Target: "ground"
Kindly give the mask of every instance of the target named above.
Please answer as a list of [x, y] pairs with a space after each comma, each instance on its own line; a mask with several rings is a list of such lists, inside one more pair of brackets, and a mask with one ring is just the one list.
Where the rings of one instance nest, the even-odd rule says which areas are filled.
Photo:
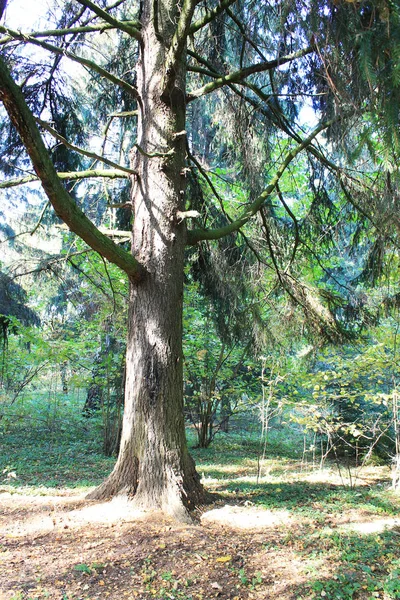
[[385, 467], [364, 468], [355, 478], [346, 481], [332, 468], [319, 471], [290, 460], [266, 460], [261, 474], [257, 462], [245, 459], [216, 464], [215, 455], [200, 466], [206, 486], [221, 495], [216, 503], [195, 513], [194, 525], [180, 525], [161, 516], [134, 513], [126, 502], [96, 503], [85, 500], [83, 489], [31, 487], [18, 485], [13, 481], [13, 473], [7, 472], [0, 490], [0, 600], [78, 600], [111, 599], [231, 600], [306, 599], [317, 598], [400, 599], [400, 520], [398, 516], [400, 497], [389, 489], [389, 470]]

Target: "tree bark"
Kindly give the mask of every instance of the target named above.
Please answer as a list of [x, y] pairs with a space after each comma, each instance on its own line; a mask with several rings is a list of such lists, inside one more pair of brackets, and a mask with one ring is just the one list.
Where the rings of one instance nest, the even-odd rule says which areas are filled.
[[[131, 153], [132, 168], [139, 173], [131, 191], [134, 213], [133, 238], [133, 254], [147, 271], [141, 282], [131, 281], [128, 341], [126, 369], [125, 407], [120, 452], [115, 468], [107, 480], [91, 494], [91, 498], [104, 499], [120, 493], [134, 496], [135, 505], [148, 509], [160, 509], [180, 519], [187, 520], [189, 509], [208, 500], [209, 496], [202, 486], [186, 444], [183, 409], [182, 318], [184, 256], [186, 225], [177, 218], [177, 212], [184, 209], [186, 148], [185, 131], [185, 82], [186, 68], [183, 56], [174, 66], [174, 85], [165, 97], [165, 74], [163, 68], [168, 48], [168, 41], [172, 40], [179, 14], [177, 4], [170, 0], [151, 2], [145, 0], [142, 18], [142, 44], [137, 76], [141, 104], [138, 122], [138, 148]], [[158, 24], [162, 25], [162, 37], [156, 30]], [[152, 13], [158, 3], [158, 16]]]

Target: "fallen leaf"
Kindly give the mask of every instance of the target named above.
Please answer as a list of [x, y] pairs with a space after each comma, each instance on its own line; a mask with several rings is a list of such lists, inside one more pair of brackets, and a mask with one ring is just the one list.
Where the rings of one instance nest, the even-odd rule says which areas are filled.
[[232, 560], [232, 556], [230, 555], [226, 555], [228, 556], [224, 556], [216, 558], [216, 562], [224, 563], [228, 562]]

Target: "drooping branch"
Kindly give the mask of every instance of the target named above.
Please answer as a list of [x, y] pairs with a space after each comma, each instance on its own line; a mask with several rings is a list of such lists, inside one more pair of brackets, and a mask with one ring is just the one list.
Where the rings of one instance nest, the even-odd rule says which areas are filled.
[[312, 131], [310, 135], [294, 148], [287, 153], [284, 160], [279, 167], [267, 188], [248, 206], [240, 217], [234, 221], [222, 227], [209, 230], [196, 229], [188, 231], [187, 244], [192, 245], [202, 240], [216, 240], [226, 236], [237, 231], [251, 219], [261, 208], [267, 199], [275, 190], [278, 183], [286, 169], [296, 156], [303, 150], [308, 147], [314, 138], [320, 133], [330, 127], [330, 126], [343, 118], [341, 115], [326, 122], [322, 123]]
[[60, 55], [65, 56], [71, 60], [80, 64], [97, 73], [101, 76], [128, 92], [131, 96], [137, 99], [140, 97], [135, 87], [106, 70], [93, 61], [84, 58], [79, 56], [74, 53], [50, 43], [37, 39], [29, 35], [7, 28], [0, 26], [0, 32], [9, 34], [13, 39], [18, 40], [24, 43], [29, 43], [43, 48], [53, 53]]
[[66, 223], [70, 230], [77, 234], [92, 248], [126, 272], [132, 279], [137, 280], [141, 278], [144, 273], [144, 269], [136, 259], [128, 252], [121, 248], [99, 231], [76, 204], [63, 186], [59, 178], [42, 139], [34, 117], [27, 105], [20, 89], [13, 80], [3, 59], [0, 56], [0, 98], [13, 124], [17, 130], [31, 159], [32, 163], [47, 196], [54, 208], [57, 215]]
[[333, 343], [342, 343], [349, 335], [342, 330], [333, 313], [322, 301], [320, 290], [301, 281], [286, 273], [281, 273], [283, 285], [285, 290], [297, 304], [301, 306], [307, 319], [307, 323], [324, 338]]
[[240, 83], [252, 74], [259, 73], [271, 70], [305, 56], [313, 52], [315, 47], [311, 46], [289, 55], [282, 56], [270, 61], [255, 64], [218, 78], [191, 92], [187, 96], [187, 103], [207, 94], [211, 93], [220, 88], [229, 84]]
[[87, 7], [98, 16], [111, 25], [127, 33], [134, 38], [139, 41], [141, 41], [142, 37], [138, 28], [131, 25], [127, 25], [125, 21], [121, 21], [111, 16], [111, 15], [89, 0], [77, 0], [81, 5]]
[[[270, 120], [274, 116], [276, 126], [277, 126], [297, 143], [302, 143], [301, 135], [293, 129], [281, 113], [278, 113], [270, 102], [271, 98], [278, 96], [280, 94], [272, 94], [266, 93], [256, 85], [245, 82], [244, 85], [258, 96], [261, 101], [268, 105], [268, 109], [253, 98], [239, 89], [234, 85], [230, 84], [228, 87], [239, 97], [245, 102], [252, 106], [256, 110]], [[335, 164], [324, 155], [314, 144], [310, 144], [307, 148], [307, 152], [314, 156], [320, 162], [330, 170], [341, 177], [344, 175], [344, 168]], [[207, 65], [208, 69], [213, 67], [203, 59], [200, 55], [190, 52], [191, 56], [203, 64]], [[346, 171], [345, 177], [353, 183], [359, 185], [359, 181], [354, 177], [350, 175], [349, 170]], [[307, 96], [313, 97], [314, 95], [300, 93], [298, 95], [302, 97]], [[217, 76], [215, 72], [209, 76]]]
[[132, 175], [137, 175], [137, 171], [131, 169], [127, 167], [123, 166], [108, 159], [103, 156], [97, 154], [86, 150], [74, 145], [69, 142], [60, 134], [55, 130], [47, 123], [40, 119], [36, 119], [37, 123], [59, 141], [68, 148], [79, 153], [80, 154], [113, 167], [121, 171], [123, 171]]
[[[92, 170], [69, 172], [57, 172], [57, 176], [61, 180], [77, 181], [82, 179], [95, 178], [105, 178], [114, 179], [129, 178], [126, 172], [115, 170], [102, 170]], [[30, 175], [20, 178], [3, 181], [0, 182], [0, 189], [6, 189], [41, 180], [37, 175]]]
[[236, 2], [236, 0], [221, 0], [219, 5], [213, 9], [209, 10], [199, 19], [191, 25], [189, 32], [191, 34], [193, 34], [202, 28], [216, 18], [220, 14], [230, 6]]
[[238, 28], [242, 36], [244, 41], [246, 42], [253, 48], [263, 61], [267, 60], [265, 56], [259, 48], [257, 44], [246, 34], [246, 30], [243, 24], [228, 7], [227, 13], [234, 22]]
[[288, 272], [290, 268], [294, 261], [298, 247], [300, 242], [300, 238], [299, 225], [296, 217], [294, 213], [289, 206], [285, 200], [283, 194], [279, 185], [277, 182], [276, 186], [276, 190], [280, 201], [293, 223], [295, 234], [295, 238], [292, 251], [291, 256], [284, 270], [286, 272]]

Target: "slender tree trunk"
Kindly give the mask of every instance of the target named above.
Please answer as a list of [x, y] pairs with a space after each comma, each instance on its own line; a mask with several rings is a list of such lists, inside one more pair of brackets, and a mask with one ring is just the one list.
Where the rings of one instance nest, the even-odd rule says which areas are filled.
[[[177, 4], [170, 0], [151, 2], [145, 0], [142, 18], [142, 31], [143, 39], [137, 76], [141, 102], [138, 126], [138, 149], [132, 152], [132, 166], [139, 174], [133, 185], [132, 198], [134, 210], [133, 241], [133, 254], [147, 268], [147, 274], [140, 283], [131, 282], [126, 374], [125, 407], [120, 452], [115, 468], [107, 480], [91, 494], [91, 498], [106, 498], [122, 492], [135, 497], [135, 504], [151, 509], [160, 509], [181, 519], [187, 518], [187, 510], [208, 499], [187, 449], [183, 412], [182, 316], [184, 251], [186, 238], [186, 225], [177, 218], [177, 211], [184, 210], [186, 148], [185, 135], [185, 61], [180, 64], [174, 89], [167, 98], [162, 98], [166, 41], [171, 39], [179, 13]], [[159, 6], [159, 15], [154, 19], [153, 8]], [[162, 29], [162, 37], [156, 31], [157, 22]]]

